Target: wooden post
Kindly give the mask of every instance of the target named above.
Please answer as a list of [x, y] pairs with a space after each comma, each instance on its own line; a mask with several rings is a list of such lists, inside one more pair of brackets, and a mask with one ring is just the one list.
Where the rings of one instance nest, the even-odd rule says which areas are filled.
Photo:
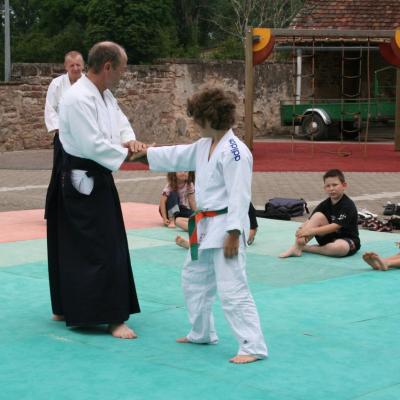
[[253, 53], [252, 49], [253, 43], [252, 27], [248, 27], [246, 32], [245, 45], [245, 142], [249, 149], [253, 151], [253, 103], [254, 81]]
[[4, 79], [6, 82], [10, 81], [11, 73], [11, 63], [10, 40], [10, 13], [9, 0], [5, 0], [4, 5], [4, 61]]
[[400, 151], [400, 69], [398, 66], [396, 73], [396, 102], [395, 123], [395, 149], [396, 151]]

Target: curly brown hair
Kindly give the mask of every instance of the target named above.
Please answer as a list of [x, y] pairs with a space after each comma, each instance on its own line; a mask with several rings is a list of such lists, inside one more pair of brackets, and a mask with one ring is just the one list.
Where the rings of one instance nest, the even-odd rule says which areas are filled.
[[211, 128], [218, 130], [227, 130], [232, 127], [235, 121], [235, 117], [236, 105], [233, 97], [221, 88], [212, 88], [208, 87], [193, 95], [187, 102], [187, 114], [194, 119], [194, 121], [204, 128], [208, 120]]
[[[167, 180], [170, 186], [172, 191], [177, 191], [178, 189], [177, 179], [176, 172], [168, 172], [167, 175]], [[193, 171], [189, 171], [188, 174], [188, 178], [187, 182], [188, 184], [196, 182], [195, 181], [195, 172]]]

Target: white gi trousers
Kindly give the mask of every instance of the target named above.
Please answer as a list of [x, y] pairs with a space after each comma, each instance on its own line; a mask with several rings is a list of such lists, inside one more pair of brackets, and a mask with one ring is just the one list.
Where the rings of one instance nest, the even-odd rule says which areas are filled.
[[260, 325], [258, 313], [252, 296], [249, 289], [245, 270], [246, 258], [244, 247], [241, 243], [238, 256], [231, 258], [224, 257], [224, 248], [218, 248], [199, 250], [198, 260], [192, 262], [189, 250], [182, 272], [182, 284], [190, 321], [192, 328], [187, 337], [190, 342], [197, 343], [209, 343], [214, 344], [218, 342], [212, 311], [212, 307], [217, 291], [226, 318], [239, 344], [238, 355], [253, 355], [259, 358], [267, 358], [268, 352]]

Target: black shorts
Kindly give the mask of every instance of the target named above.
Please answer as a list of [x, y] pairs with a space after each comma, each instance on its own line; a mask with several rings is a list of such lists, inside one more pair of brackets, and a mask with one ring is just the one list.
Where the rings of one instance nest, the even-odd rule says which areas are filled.
[[349, 252], [344, 256], [351, 256], [356, 253], [359, 249], [356, 245], [353, 239], [340, 237], [334, 234], [327, 234], [329, 235], [319, 236], [315, 236], [315, 238], [319, 245], [322, 246], [326, 245], [326, 244], [334, 242], [336, 240], [340, 239], [346, 241], [349, 245]]
[[174, 214], [174, 218], [182, 217], [183, 218], [188, 218], [192, 215], [194, 211], [184, 206], [180, 205], [179, 208], [179, 212], [178, 212]]

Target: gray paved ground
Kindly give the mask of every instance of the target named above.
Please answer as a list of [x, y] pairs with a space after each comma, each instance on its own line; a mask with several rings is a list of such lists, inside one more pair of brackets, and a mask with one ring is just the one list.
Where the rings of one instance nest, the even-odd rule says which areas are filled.
[[[43, 208], [46, 191], [50, 176], [50, 170], [52, 162], [52, 150], [25, 151], [0, 153], [0, 211], [31, 209]], [[253, 181], [253, 202], [257, 208], [261, 208], [270, 197], [302, 197], [312, 206], [324, 198], [322, 187], [322, 174], [318, 172], [283, 172], [263, 173], [259, 172], [254, 174]], [[383, 206], [387, 201], [400, 202], [400, 173], [347, 173], [346, 177], [349, 185], [348, 193], [355, 201], [359, 209], [364, 208], [381, 215], [383, 210]], [[160, 192], [165, 182], [165, 175], [146, 171], [119, 171], [115, 176], [118, 188], [122, 202], [140, 202], [152, 204], [158, 204]]]

